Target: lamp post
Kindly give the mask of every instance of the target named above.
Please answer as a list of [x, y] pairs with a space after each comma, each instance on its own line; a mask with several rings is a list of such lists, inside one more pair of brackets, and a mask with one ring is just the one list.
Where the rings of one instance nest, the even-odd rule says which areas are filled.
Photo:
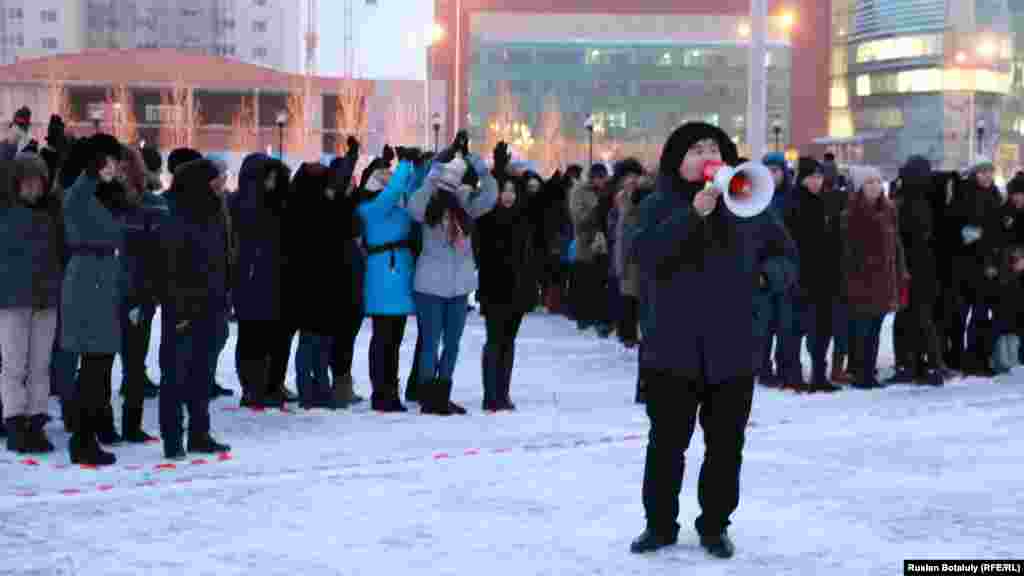
[[589, 114], [584, 124], [585, 128], [589, 134], [589, 166], [593, 166], [593, 159], [594, 137], [594, 119], [592, 114]]
[[780, 121], [777, 119], [772, 122], [772, 131], [774, 135], [775, 139], [775, 143], [776, 151], [781, 151], [781, 140], [782, 126]]
[[976, 129], [977, 131], [978, 147], [978, 155], [980, 156], [984, 155], [984, 143], [985, 123], [984, 119], [980, 119], [977, 121], [977, 125]]
[[438, 112], [434, 112], [431, 117], [432, 121], [432, 125], [434, 134], [434, 152], [437, 153], [439, 149], [439, 134], [442, 123], [441, 116]]
[[284, 160], [284, 128], [288, 121], [288, 114], [286, 110], [280, 110], [276, 117], [276, 122], [279, 132], [279, 156], [282, 161]]

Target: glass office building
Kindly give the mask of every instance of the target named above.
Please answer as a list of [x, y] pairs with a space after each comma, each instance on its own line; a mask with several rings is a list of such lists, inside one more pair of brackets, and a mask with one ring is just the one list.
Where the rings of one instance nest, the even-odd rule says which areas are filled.
[[941, 169], [961, 169], [981, 155], [994, 159], [1003, 174], [1013, 170], [1019, 162], [1019, 139], [1024, 130], [1016, 130], [1021, 77], [1019, 64], [1014, 61], [1015, 47], [1012, 13], [1024, 9], [1018, 0], [832, 0], [832, 45], [829, 102], [829, 135], [818, 141], [833, 148], [846, 162], [879, 164], [891, 177], [910, 154], [921, 154]]
[[[748, 94], [749, 20], [743, 15], [659, 15], [547, 14], [479, 12], [473, 15], [467, 78], [469, 94], [469, 126], [477, 140], [496, 140], [494, 132], [507, 132], [508, 124], [526, 125], [534, 140], [550, 140], [555, 124], [561, 137], [579, 144], [587, 140], [585, 121], [593, 113], [597, 151], [639, 144], [660, 147], [673, 129], [688, 120], [700, 120], [719, 125], [743, 145]], [[774, 17], [769, 25], [769, 44], [767, 56], [769, 123], [778, 125], [779, 143], [785, 145], [793, 112], [790, 107], [792, 56], [785, 23]], [[769, 147], [775, 146], [774, 134], [769, 134]]]

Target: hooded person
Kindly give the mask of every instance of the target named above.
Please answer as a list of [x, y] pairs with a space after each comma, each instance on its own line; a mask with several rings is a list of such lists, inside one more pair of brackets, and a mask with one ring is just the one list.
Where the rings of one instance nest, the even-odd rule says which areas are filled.
[[485, 320], [487, 335], [482, 358], [482, 379], [484, 391], [483, 409], [490, 412], [516, 410], [510, 398], [510, 386], [515, 354], [515, 341], [525, 315], [536, 306], [538, 293], [534, 286], [544, 265], [533, 239], [539, 231], [526, 209], [528, 201], [525, 178], [504, 180], [495, 208], [477, 220], [479, 251], [479, 288], [476, 294]]
[[[824, 177], [821, 165], [814, 158], [802, 157], [798, 162], [796, 190], [785, 221], [788, 230], [792, 235], [799, 253], [799, 293], [795, 299], [797, 313], [790, 333], [780, 335], [785, 363], [783, 370], [787, 385], [811, 392], [833, 392], [839, 390], [827, 377], [827, 352], [833, 333], [833, 305], [840, 288], [839, 267], [842, 255], [840, 237], [840, 212], [838, 204], [830, 202], [824, 189]], [[808, 388], [803, 388], [803, 377], [800, 359], [801, 339], [807, 335], [807, 346], [812, 359], [812, 379]], [[835, 355], [833, 365], [842, 364], [842, 359]]]
[[770, 242], [782, 246], [785, 256], [795, 258], [795, 247], [770, 209], [744, 220], [729, 212], [716, 189], [706, 184], [702, 173], [708, 161], [737, 162], [736, 144], [719, 128], [705, 123], [687, 123], [672, 133], [664, 147], [658, 172], [657, 191], [641, 203], [638, 225], [624, 238], [626, 250], [635, 255], [640, 268], [644, 347], [640, 365], [645, 371], [647, 410], [651, 423], [644, 476], [643, 501], [647, 517], [646, 531], [630, 545], [634, 553], [649, 552], [675, 543], [678, 537], [679, 496], [683, 475], [682, 463], [699, 409], [706, 447], [699, 485], [702, 513], [695, 522], [702, 546], [715, 557], [730, 558], [735, 549], [728, 535], [729, 517], [738, 505], [740, 468], [745, 431], [751, 408], [756, 358], [753, 303], [761, 271], [758, 256]]
[[781, 152], [770, 152], [763, 157], [762, 162], [771, 171], [775, 184], [775, 191], [772, 200], [772, 206], [781, 218], [791, 209], [791, 203], [793, 202], [794, 176], [787, 165], [785, 157]]
[[9, 131], [6, 140], [0, 143], [0, 161], [11, 161], [20, 153], [25, 152], [38, 153], [38, 143], [31, 138], [31, 110], [25, 106], [16, 111], [8, 127]]
[[936, 263], [937, 232], [931, 199], [935, 194], [935, 183], [930, 162], [922, 156], [914, 155], [909, 158], [899, 172], [901, 202], [898, 211], [899, 232], [904, 250], [907, 270], [911, 278], [909, 289], [909, 308], [897, 314], [903, 316], [906, 329], [906, 357], [897, 359], [897, 364], [903, 366], [889, 382], [925, 382], [940, 386], [948, 375], [940, 347], [940, 337], [934, 321], [934, 312], [938, 297], [938, 273]]
[[[223, 189], [214, 184], [221, 173], [211, 161], [200, 159], [178, 166], [175, 173], [174, 189], [176, 208], [162, 232], [162, 245], [166, 248], [165, 303], [162, 319], [173, 331], [173, 360], [169, 379], [160, 388], [160, 426], [165, 458], [181, 461], [187, 452], [205, 454], [226, 453], [230, 447], [214, 440], [210, 433], [209, 355], [215, 344], [218, 320], [227, 304], [229, 264], [227, 233], [222, 211]], [[183, 408], [189, 412], [188, 443], [184, 443]]]
[[[468, 297], [478, 286], [472, 239], [475, 222], [493, 209], [497, 201], [497, 184], [481, 157], [468, 152], [468, 138], [461, 131], [452, 146], [440, 155], [423, 184], [413, 195], [408, 206], [409, 214], [414, 220], [423, 224], [423, 249], [417, 261], [414, 288], [418, 326], [423, 334], [418, 370], [421, 413], [443, 416], [466, 413], [465, 409], [451, 400], [453, 377], [468, 308]], [[470, 168], [479, 180], [479, 188], [463, 183]], [[443, 341], [443, 354], [438, 357]]]
[[[800, 366], [794, 366], [794, 352], [798, 350], [800, 346], [791, 342], [794, 338], [794, 323], [797, 316], [795, 294], [788, 290], [781, 293], [772, 292], [771, 297], [765, 300], [763, 321], [767, 327], [767, 332], [764, 337], [766, 344], [761, 347], [762, 353], [757, 376], [758, 382], [767, 387], [787, 387], [799, 390], [802, 386], [803, 378]], [[763, 157], [762, 162], [771, 172], [775, 186], [771, 206], [779, 219], [784, 219], [796, 201], [793, 197], [793, 184], [794, 176], [788, 168], [784, 155], [778, 152], [770, 152]], [[799, 353], [795, 358], [799, 364]]]
[[258, 409], [265, 407], [280, 407], [293, 398], [283, 389], [295, 328], [289, 325], [284, 283], [286, 279], [287, 235], [285, 216], [290, 176], [287, 166], [266, 154], [258, 153], [245, 157], [239, 172], [239, 190], [229, 201], [237, 254], [237, 272], [233, 274], [231, 296], [239, 331], [236, 352], [236, 367], [243, 392], [240, 406]]

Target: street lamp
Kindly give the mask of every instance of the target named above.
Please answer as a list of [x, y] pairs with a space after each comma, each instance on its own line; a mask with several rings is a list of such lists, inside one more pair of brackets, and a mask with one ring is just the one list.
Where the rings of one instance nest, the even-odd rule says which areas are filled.
[[772, 131], [775, 137], [776, 150], [781, 152], [781, 141], [782, 125], [780, 121], [777, 119], [772, 122]]
[[282, 161], [284, 158], [284, 128], [288, 121], [288, 113], [286, 110], [282, 110], [277, 113], [276, 122], [279, 132], [279, 156]]
[[594, 137], [594, 119], [593, 114], [589, 114], [583, 126], [589, 134], [589, 165], [593, 167], [593, 159]]
[[978, 156], [983, 155], [984, 151], [984, 143], [985, 123], [984, 119], [979, 119], [977, 122], [978, 151]]
[[90, 119], [93, 123], [94, 127], [94, 133], [100, 133], [100, 125], [104, 115], [101, 109], [96, 108], [90, 111], [89, 115]]
[[432, 121], [432, 125], [434, 133], [434, 152], [437, 153], [439, 149], [439, 134], [442, 123], [441, 115], [437, 112], [434, 112], [431, 117]]

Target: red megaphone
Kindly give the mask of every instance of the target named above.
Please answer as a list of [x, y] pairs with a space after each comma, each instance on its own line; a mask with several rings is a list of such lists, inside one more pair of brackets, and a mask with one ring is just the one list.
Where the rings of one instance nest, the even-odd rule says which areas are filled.
[[705, 182], [714, 182], [719, 173], [723, 169], [730, 169], [730, 175], [728, 182], [728, 190], [722, 190], [737, 200], [749, 200], [752, 195], [752, 182], [744, 171], [734, 171], [722, 161], [712, 160], [704, 163], [702, 172]]

